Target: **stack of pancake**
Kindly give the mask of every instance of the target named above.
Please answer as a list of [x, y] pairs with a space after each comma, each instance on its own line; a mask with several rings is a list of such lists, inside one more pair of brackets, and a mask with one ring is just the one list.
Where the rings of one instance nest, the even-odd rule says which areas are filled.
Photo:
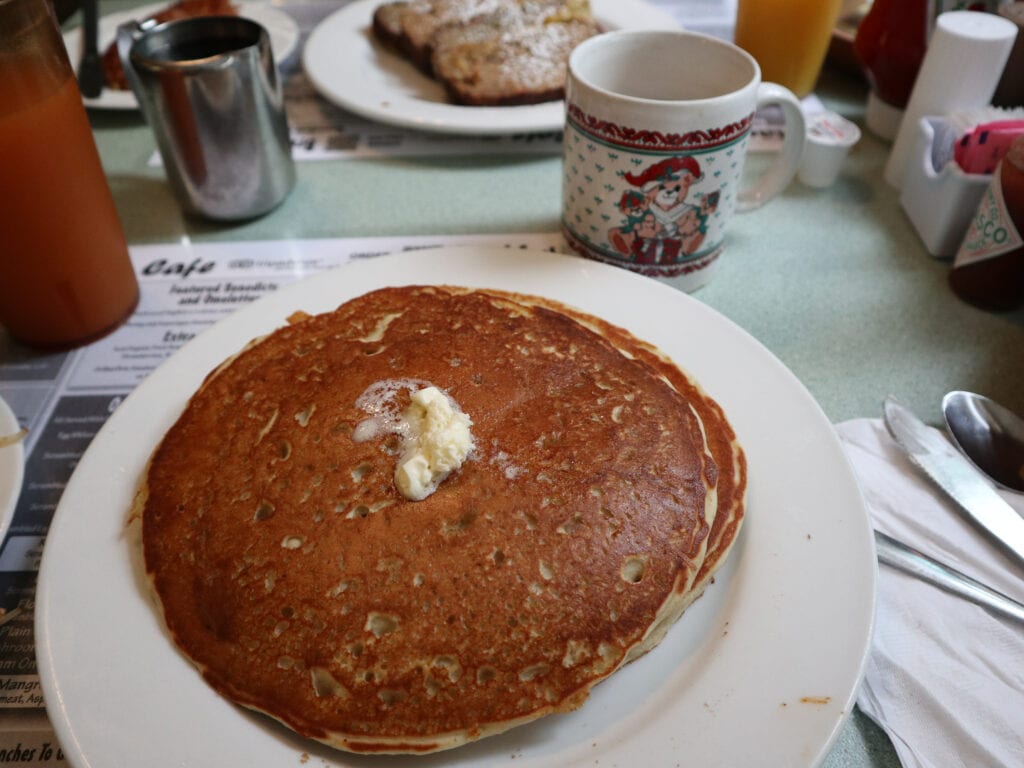
[[[734, 542], [744, 516], [745, 458], [720, 407], [666, 357], [620, 328], [548, 300], [500, 292], [447, 287], [407, 287], [376, 290], [323, 315], [292, 317], [289, 325], [253, 343], [211, 373], [156, 450], [137, 498], [146, 567], [173, 639], [216, 690], [235, 702], [269, 714], [305, 736], [354, 752], [424, 753], [449, 748], [582, 704], [595, 684], [655, 645], [709, 582]], [[400, 435], [384, 431], [375, 439], [357, 439], [361, 424], [399, 412], [416, 390], [435, 386], [472, 420], [472, 453], [423, 501], [402, 497], [393, 482]]]

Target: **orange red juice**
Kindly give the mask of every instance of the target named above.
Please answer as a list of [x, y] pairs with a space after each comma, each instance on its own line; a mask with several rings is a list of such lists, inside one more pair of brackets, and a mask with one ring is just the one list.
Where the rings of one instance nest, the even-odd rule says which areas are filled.
[[801, 98], [812, 92], [826, 54], [839, 13], [842, 0], [738, 0], [734, 42], [753, 56], [758, 62], [762, 71], [762, 80], [784, 85]]
[[39, 49], [25, 56], [1, 61], [0, 92], [0, 322], [12, 336], [31, 345], [64, 346], [96, 338], [125, 320], [138, 301], [138, 287], [123, 234], [76, 83], [66, 60], [36, 53]]

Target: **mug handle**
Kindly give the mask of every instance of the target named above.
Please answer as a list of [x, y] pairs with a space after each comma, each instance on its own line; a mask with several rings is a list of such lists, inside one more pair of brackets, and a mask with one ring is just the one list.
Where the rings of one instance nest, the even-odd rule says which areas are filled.
[[757, 109], [770, 105], [777, 105], [782, 109], [784, 120], [784, 138], [781, 150], [766, 171], [738, 194], [736, 208], [740, 212], [754, 210], [779, 194], [789, 183], [797, 172], [805, 140], [806, 129], [804, 116], [798, 100], [789, 89], [775, 83], [763, 82], [758, 85], [757, 98]]

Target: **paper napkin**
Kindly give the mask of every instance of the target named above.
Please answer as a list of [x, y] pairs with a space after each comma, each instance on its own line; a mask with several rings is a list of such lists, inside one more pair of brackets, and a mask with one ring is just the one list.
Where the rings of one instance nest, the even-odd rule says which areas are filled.
[[[884, 565], [880, 565], [875, 629], [864, 681], [856, 704], [890, 736], [904, 768], [1021, 768], [1024, 764], [1024, 624], [1000, 617], [974, 604]], [[874, 527], [1017, 600], [1024, 603], [1024, 569], [994, 545], [907, 458], [880, 420], [860, 419], [839, 424], [836, 428], [860, 483]], [[1006, 492], [1002, 496], [1020, 512], [1024, 513], [1024, 496]]]

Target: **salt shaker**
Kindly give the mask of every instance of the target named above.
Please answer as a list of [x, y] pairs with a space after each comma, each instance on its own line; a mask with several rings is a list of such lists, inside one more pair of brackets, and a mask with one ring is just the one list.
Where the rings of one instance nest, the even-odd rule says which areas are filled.
[[942, 116], [958, 110], [989, 105], [1017, 34], [1017, 26], [1010, 21], [995, 14], [972, 11], [951, 11], [940, 15], [912, 92], [885, 170], [885, 180], [896, 188], [902, 187], [911, 148], [914, 143], [920, 118], [931, 115]]

